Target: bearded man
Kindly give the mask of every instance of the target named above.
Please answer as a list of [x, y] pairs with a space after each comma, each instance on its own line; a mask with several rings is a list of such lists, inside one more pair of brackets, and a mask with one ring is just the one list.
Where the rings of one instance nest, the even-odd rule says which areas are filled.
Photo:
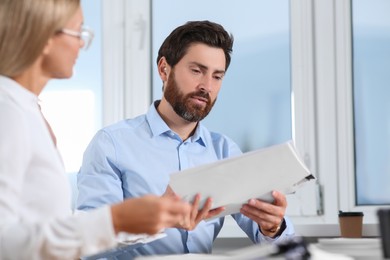
[[[172, 192], [168, 186], [171, 173], [241, 154], [240, 147], [229, 138], [221, 134], [209, 131], [200, 121], [208, 115], [216, 101], [225, 74], [230, 64], [233, 42], [233, 38], [221, 25], [208, 21], [191, 21], [177, 28], [167, 37], [160, 48], [157, 59], [158, 72], [163, 83], [163, 96], [161, 100], [154, 101], [147, 113], [132, 119], [124, 120], [99, 131], [89, 145], [84, 155], [82, 166], [78, 175], [78, 186], [79, 190], [78, 209], [85, 210], [119, 202], [126, 198], [152, 194], [163, 196], [171, 196]], [[208, 198], [202, 209], [198, 210], [201, 194], [197, 194], [192, 202], [192, 210], [183, 220], [177, 223], [176, 227], [164, 230], [167, 236], [132, 250], [127, 250], [117, 259], [130, 259], [140, 255], [202, 253], [211, 253], [213, 243], [224, 223], [224, 217], [207, 221], [203, 221], [223, 211], [223, 207], [212, 209], [212, 198]], [[240, 213], [231, 216], [254, 243], [271, 242], [279, 242], [294, 235], [294, 227], [285, 215], [287, 204], [285, 195], [273, 190], [274, 203], [267, 203], [254, 198], [242, 206]]]

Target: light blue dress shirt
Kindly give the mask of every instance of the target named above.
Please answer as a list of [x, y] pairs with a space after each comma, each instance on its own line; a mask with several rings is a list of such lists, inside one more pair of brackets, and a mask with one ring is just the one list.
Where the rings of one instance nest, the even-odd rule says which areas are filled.
[[[168, 184], [170, 174], [181, 170], [233, 156], [241, 155], [239, 147], [230, 139], [223, 135], [211, 132], [199, 123], [193, 135], [184, 141], [174, 132], [170, 129], [157, 112], [156, 107], [159, 101], [155, 101], [146, 114], [132, 119], [124, 120], [100, 130], [91, 141], [84, 154], [83, 163], [78, 176], [78, 185], [79, 193], [77, 205], [79, 210], [85, 210], [119, 202], [126, 198], [137, 197], [147, 194], [163, 195]], [[167, 236], [138, 248], [130, 251], [126, 255], [128, 260], [131, 256], [157, 254], [211, 253], [213, 242], [223, 226], [224, 218], [220, 218], [209, 222], [202, 221], [192, 232], [174, 228], [166, 229]], [[256, 223], [241, 214], [234, 214], [233, 217], [240, 227], [254, 243], [274, 240], [262, 235]], [[287, 227], [279, 238], [275, 239], [279, 241], [294, 234], [293, 226], [289, 220], [285, 218]]]

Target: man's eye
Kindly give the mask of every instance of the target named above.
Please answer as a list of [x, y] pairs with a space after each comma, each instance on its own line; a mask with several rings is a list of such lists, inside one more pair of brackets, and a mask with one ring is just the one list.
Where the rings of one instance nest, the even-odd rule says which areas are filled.
[[192, 69], [192, 72], [196, 74], [202, 73], [201, 72], [201, 71], [197, 69]]

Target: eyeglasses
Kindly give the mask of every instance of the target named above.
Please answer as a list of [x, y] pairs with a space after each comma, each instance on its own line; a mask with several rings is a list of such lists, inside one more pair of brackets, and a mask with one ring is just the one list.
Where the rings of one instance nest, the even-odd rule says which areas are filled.
[[73, 37], [76, 37], [82, 40], [84, 44], [83, 47], [84, 50], [87, 50], [91, 44], [94, 37], [94, 34], [92, 30], [86, 27], [82, 27], [80, 31], [77, 31], [69, 29], [64, 28], [58, 31], [58, 33], [62, 33]]

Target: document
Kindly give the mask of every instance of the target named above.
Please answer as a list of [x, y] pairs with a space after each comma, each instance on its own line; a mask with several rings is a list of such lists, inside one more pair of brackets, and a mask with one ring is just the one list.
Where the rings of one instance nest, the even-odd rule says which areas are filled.
[[248, 202], [249, 199], [256, 198], [269, 202], [273, 202], [272, 191], [276, 190], [286, 194], [294, 193], [302, 184], [311, 179], [315, 179], [299, 157], [296, 151], [292, 141], [288, 142], [266, 148], [245, 153], [239, 156], [225, 159], [212, 163], [188, 169], [171, 174], [169, 184], [173, 191], [187, 201], [191, 202], [196, 194], [200, 193], [201, 197], [200, 208], [202, 208], [208, 196], [213, 199], [213, 208], [224, 206], [227, 209], [214, 218], [236, 213], [238, 213], [242, 205]]
[[345, 238], [339, 237], [337, 238], [322, 238], [318, 239], [318, 243], [314, 243], [310, 245], [310, 249], [313, 257], [314, 253], [321, 252], [330, 254], [347, 256], [351, 259], [388, 259], [383, 257], [382, 252], [381, 238]]

